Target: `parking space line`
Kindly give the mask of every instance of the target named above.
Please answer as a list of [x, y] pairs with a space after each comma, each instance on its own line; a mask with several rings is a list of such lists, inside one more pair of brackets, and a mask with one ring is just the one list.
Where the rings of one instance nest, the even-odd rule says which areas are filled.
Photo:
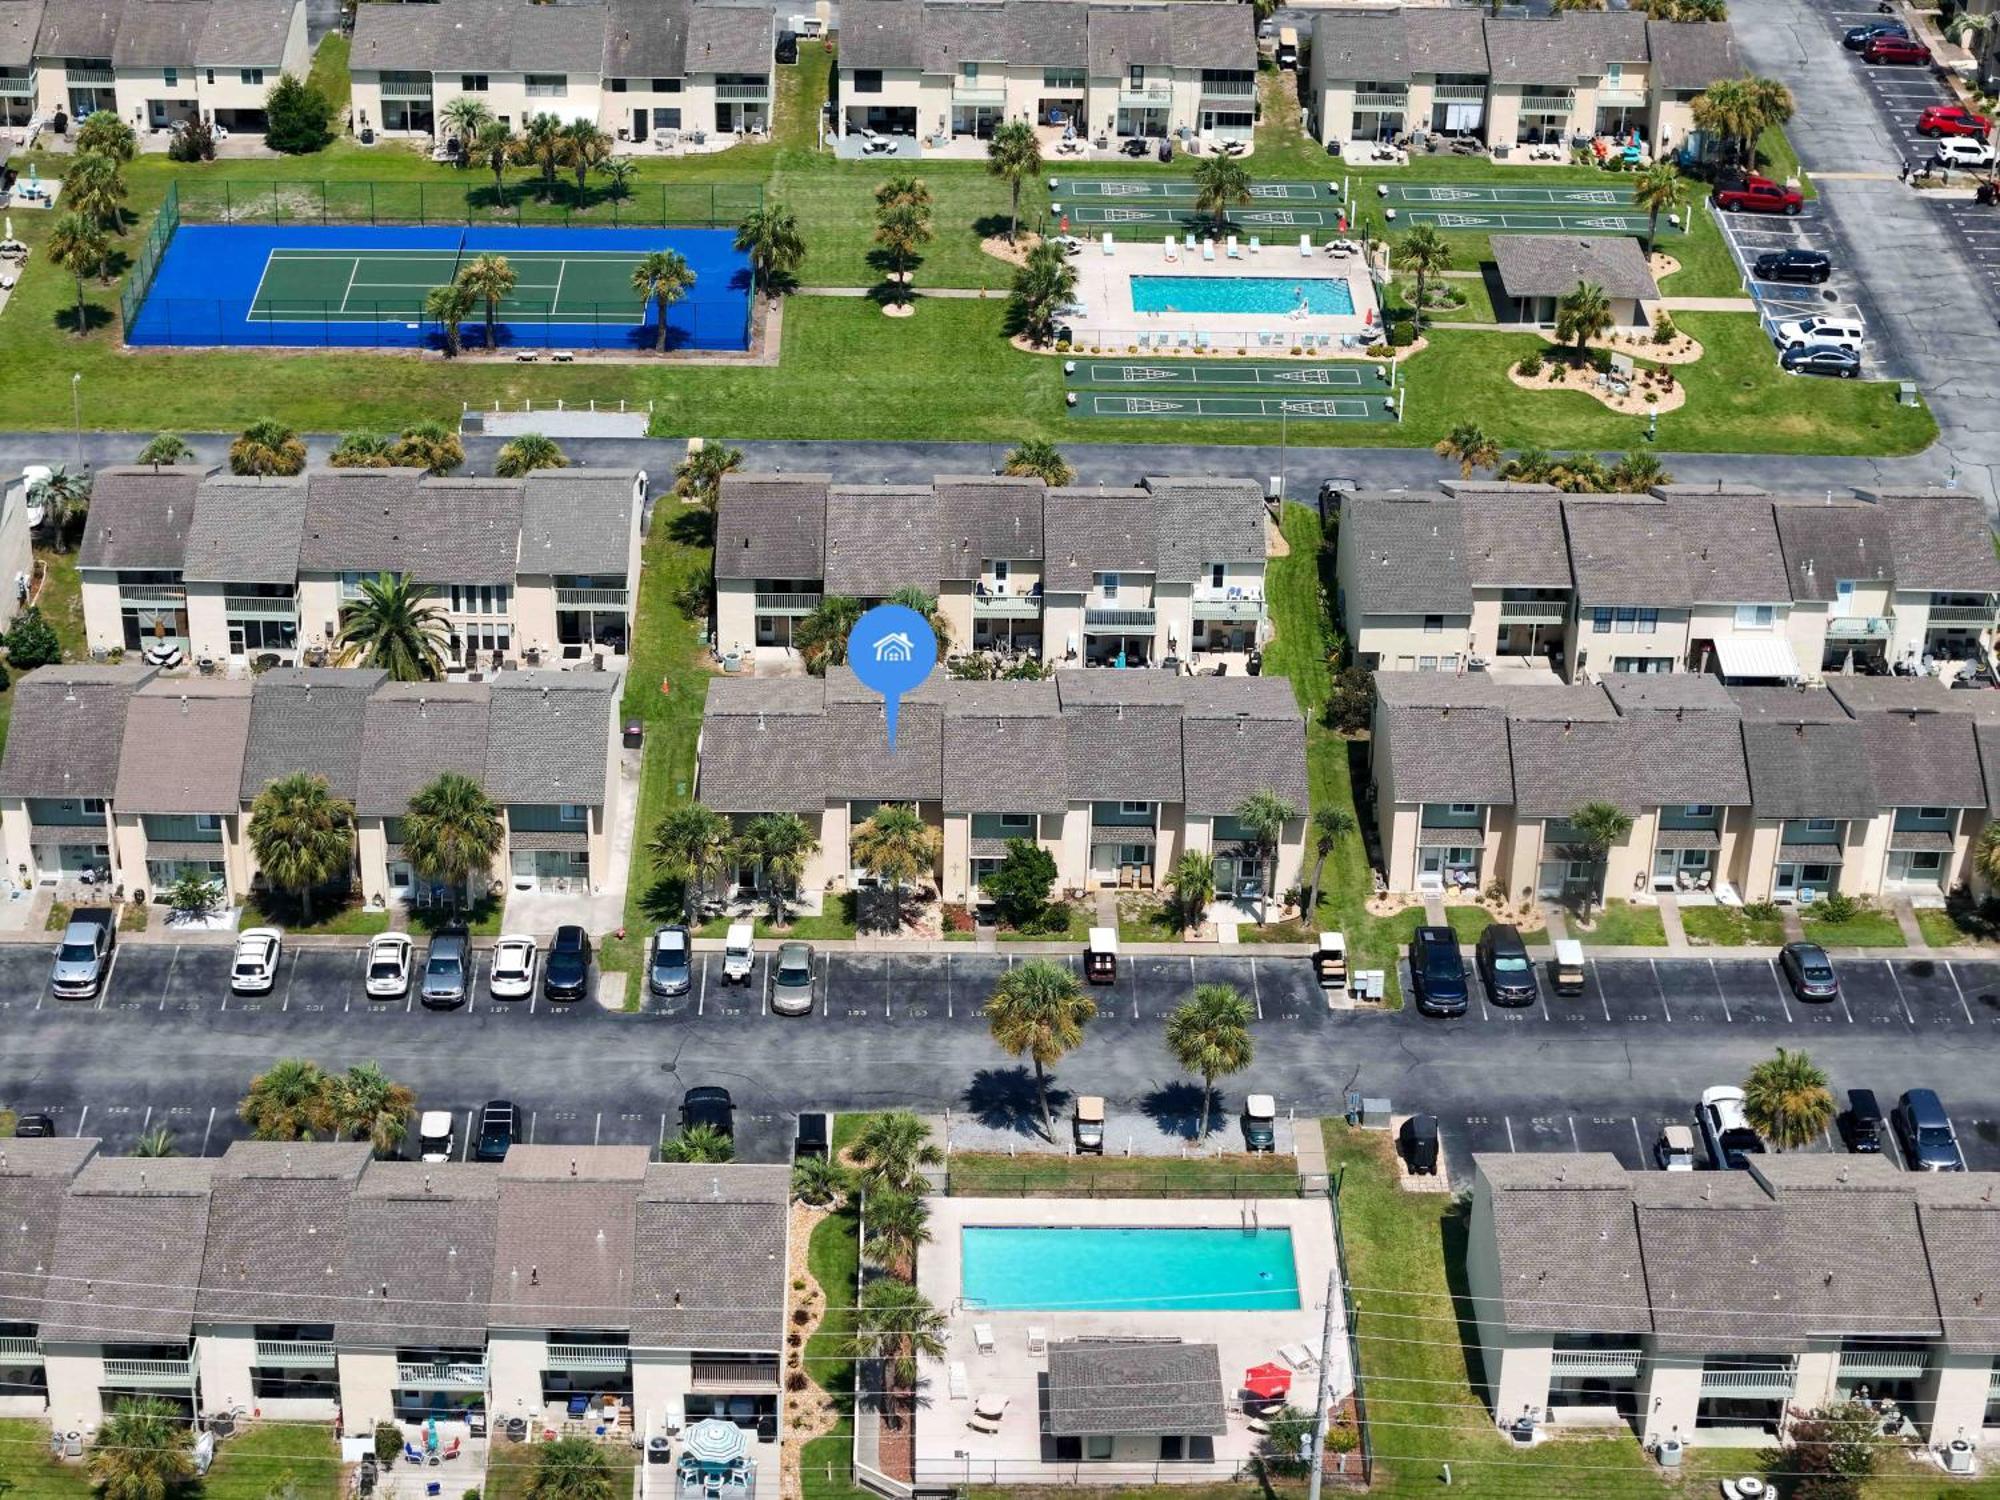
[[212, 1105], [209, 1115], [207, 1124], [204, 1133], [200, 1155], [206, 1158], [210, 1137], [212, 1132], [217, 1110]]
[[1947, 973], [1951, 978], [1969, 1024], [1976, 1024], [1953, 966], [1950, 962], [1946, 962], [1944, 966]]
[[158, 1009], [163, 1012], [165, 1008], [172, 981], [177, 964], [179, 949], [177, 945], [170, 957], [169, 970], [164, 980]]
[[655, 1146], [655, 1150], [664, 1145], [667, 1139], [668, 1114], [663, 1110], [659, 1118], [659, 1126]]
[[479, 955], [475, 951], [472, 961], [468, 984], [465, 1013], [470, 1015], [476, 1007], [479, 984], [480, 962]]
[[1839, 991], [1838, 997], [1849, 1024], [1853, 1024], [1853, 1017], [1846, 998], [1844, 988]]
[[103, 978], [99, 985], [95, 1009], [102, 1010], [107, 1000], [118, 959], [122, 950], [114, 948]]
[[90, 1106], [86, 1104], [79, 1118], [76, 1136], [80, 1138], [84, 1132], [84, 1126], [88, 1116]]
[[1590, 960], [1589, 965], [1589, 973], [1598, 990], [1600, 1002], [1603, 1009], [1606, 1022], [1610, 1023], [1613, 1019], [1608, 1005], [1608, 998], [1602, 985], [1595, 960]]
[[[1893, 962], [1884, 960], [1884, 964], [1904, 1010], [1908, 1022], [1914, 1029], [1915, 1021]], [[1968, 1023], [1972, 1019], [1968, 1009], [1967, 1014]]]
[[1502, 1116], [1506, 1131], [1510, 1153], [1516, 1151], [1516, 1147], [1510, 1117]]
[[945, 970], [945, 991], [947, 1003], [947, 1019], [953, 1019], [952, 974], [952, 955], [947, 952]]
[[697, 1014], [700, 1015], [704, 1004], [709, 970], [709, 955], [702, 955], [700, 988]]
[[1574, 1116], [1569, 1116], [1568, 1120], [1572, 1142], [1573, 1151], [1580, 1153], [1581, 1149]]
[[[1672, 1021], [1671, 1011], [1666, 998], [1664, 988], [1660, 981], [1656, 960], [1648, 959], [1649, 969], [1655, 985], [1656, 993], [1660, 1000], [1666, 1021], [1671, 1025]], [[1727, 1017], [1727, 1008], [1725, 1002], [1725, 1014]]]
[[474, 1109], [468, 1105], [466, 1112], [466, 1122], [464, 1138], [461, 1144], [461, 1162], [469, 1160], [469, 1153], [471, 1148], [474, 1125]]
[[893, 1019], [893, 992], [891, 972], [891, 959], [885, 953], [883, 962], [884, 966], [885, 1019]]
[[141, 1135], [145, 1135], [148, 1131], [150, 1126], [150, 1117], [154, 1107], [149, 1105], [146, 1109], [142, 1120]]
[[601, 1132], [602, 1112], [600, 1111], [596, 1114], [593, 1135], [593, 1146], [597, 1145], [601, 1137]]
[[350, 1010], [355, 985], [361, 978], [364, 959], [367, 952], [367, 948], [356, 948], [354, 958], [354, 972], [350, 977], [350, 983], [343, 999], [343, 1014]]
[[288, 1011], [292, 985], [295, 979], [297, 968], [302, 957], [302, 950], [294, 949], [294, 957], [290, 973], [288, 974], [286, 988], [281, 1003], [281, 1012]]
[[1635, 1145], [1639, 1153], [1640, 1165], [1644, 1167], [1646, 1153], [1644, 1141], [1636, 1117], [1629, 1117], [1635, 1138]]
[[1257, 961], [1253, 958], [1250, 963], [1253, 986], [1253, 995], [1258, 1019], [1263, 1021], [1264, 1015], [1261, 1003], [1261, 994], [1258, 979]]
[[536, 1111], [531, 1110], [528, 1137], [529, 1144], [535, 1144], [535, 1136], [537, 1115]]

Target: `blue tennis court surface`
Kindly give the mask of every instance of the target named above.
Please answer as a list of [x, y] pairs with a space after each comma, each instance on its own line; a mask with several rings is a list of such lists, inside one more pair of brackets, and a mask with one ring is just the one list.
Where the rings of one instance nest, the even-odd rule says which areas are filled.
[[[422, 313], [426, 296], [481, 254], [504, 257], [516, 275], [515, 287], [499, 304], [496, 337], [501, 345], [537, 347], [653, 348], [658, 339], [658, 310], [631, 286], [632, 271], [647, 253], [676, 250], [695, 274], [695, 285], [667, 312], [668, 349], [745, 349], [749, 344], [750, 272], [730, 230], [494, 227], [182, 225], [175, 233], [125, 341], [138, 346], [436, 347], [442, 332]], [[461, 328], [468, 347], [483, 342], [483, 304]]]

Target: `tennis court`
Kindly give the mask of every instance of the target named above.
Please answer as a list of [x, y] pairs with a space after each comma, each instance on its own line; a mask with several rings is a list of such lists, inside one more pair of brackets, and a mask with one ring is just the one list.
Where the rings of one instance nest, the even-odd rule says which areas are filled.
[[[271, 251], [248, 315], [254, 320], [285, 321], [295, 317], [371, 320], [387, 316], [421, 320], [428, 291], [453, 280], [468, 257], [457, 253], [328, 248]], [[640, 324], [647, 314], [631, 288], [631, 276], [639, 256], [627, 251], [526, 252], [505, 256], [518, 280], [499, 306], [501, 320], [510, 321], [523, 314], [557, 318], [603, 316], [607, 321]]]
[[1360, 390], [1386, 389], [1385, 367], [1371, 364], [1313, 364], [1234, 361], [1142, 361], [1097, 359], [1074, 361], [1075, 369], [1066, 373], [1066, 383], [1072, 387], [1225, 388], [1266, 388], [1281, 391]]
[[1388, 421], [1396, 419], [1390, 396], [1325, 398], [1200, 395], [1184, 397], [1137, 396], [1101, 391], [1079, 392], [1072, 412], [1084, 416], [1121, 419], [1140, 418], [1220, 419], [1280, 421], [1323, 419], [1358, 421]]
[[1486, 184], [1437, 184], [1391, 183], [1377, 201], [1396, 209], [1399, 222], [1425, 224], [1446, 230], [1572, 232], [1640, 234], [1647, 229], [1647, 214], [1634, 208], [1629, 189], [1613, 188]]

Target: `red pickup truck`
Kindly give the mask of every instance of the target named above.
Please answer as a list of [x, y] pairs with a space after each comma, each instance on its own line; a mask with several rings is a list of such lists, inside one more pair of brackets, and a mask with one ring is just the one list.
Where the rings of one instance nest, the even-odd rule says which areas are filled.
[[1763, 176], [1750, 176], [1731, 183], [1718, 185], [1712, 195], [1712, 202], [1717, 208], [1733, 211], [1750, 211], [1796, 215], [1801, 212], [1805, 200], [1798, 189], [1785, 186]]

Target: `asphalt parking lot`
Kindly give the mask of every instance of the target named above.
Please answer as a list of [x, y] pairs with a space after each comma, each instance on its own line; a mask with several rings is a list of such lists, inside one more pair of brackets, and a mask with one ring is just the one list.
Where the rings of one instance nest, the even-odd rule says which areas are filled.
[[1982, 205], [1968, 200], [1932, 202], [1932, 210], [1943, 217], [1960, 246], [1987, 296], [2000, 304], [2000, 207]]
[[[1867, 335], [1862, 346], [1865, 379], [1906, 379], [1905, 371], [1891, 342], [1877, 333], [1883, 322], [1874, 316], [1869, 291], [1854, 272], [1839, 235], [1819, 211], [1817, 203], [1809, 199], [1800, 215], [1715, 212], [1715, 216], [1743, 276], [1748, 293], [1757, 303], [1768, 332], [1777, 324], [1813, 316], [1859, 318]], [[1834, 272], [1825, 283], [1816, 286], [1758, 280], [1751, 270], [1759, 255], [1793, 249], [1816, 250], [1830, 256]]]

